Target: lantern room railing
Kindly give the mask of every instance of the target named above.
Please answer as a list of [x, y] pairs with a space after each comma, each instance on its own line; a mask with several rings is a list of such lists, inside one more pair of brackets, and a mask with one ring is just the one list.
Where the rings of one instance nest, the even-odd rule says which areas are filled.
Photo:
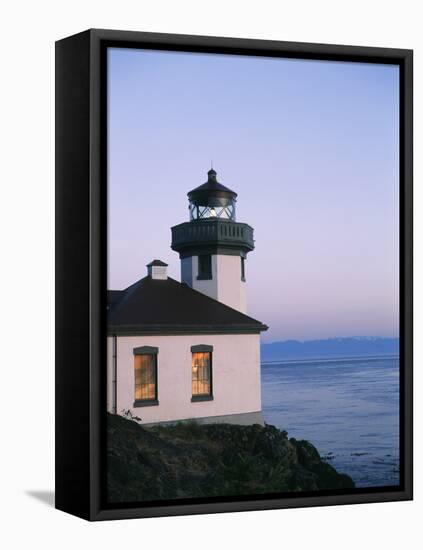
[[172, 227], [172, 248], [176, 250], [183, 247], [200, 244], [234, 245], [238, 245], [250, 250], [254, 249], [254, 241], [253, 228], [247, 224], [218, 219], [208, 220], [203, 221], [199, 220], [185, 223]]

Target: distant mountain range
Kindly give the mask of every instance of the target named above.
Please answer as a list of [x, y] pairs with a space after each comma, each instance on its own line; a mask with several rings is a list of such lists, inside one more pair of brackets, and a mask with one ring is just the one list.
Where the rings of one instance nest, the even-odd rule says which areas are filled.
[[318, 340], [303, 341], [291, 340], [270, 343], [261, 345], [261, 359], [263, 362], [290, 359], [297, 359], [328, 357], [363, 356], [378, 355], [394, 355], [399, 353], [399, 338], [367, 337], [351, 337], [347, 338], [333, 338]]

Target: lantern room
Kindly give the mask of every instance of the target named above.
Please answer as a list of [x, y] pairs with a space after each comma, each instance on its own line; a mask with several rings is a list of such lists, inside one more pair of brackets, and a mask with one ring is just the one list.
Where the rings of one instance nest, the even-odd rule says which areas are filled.
[[200, 220], [211, 220], [216, 219], [236, 221], [235, 208], [237, 193], [229, 189], [217, 181], [217, 172], [211, 168], [208, 172], [208, 179], [206, 183], [194, 189], [188, 193], [190, 218], [191, 221]]
[[237, 194], [217, 181], [216, 170], [210, 169], [207, 182], [188, 193], [190, 216], [190, 221], [184, 222], [172, 227], [172, 239], [171, 248], [179, 253], [181, 261], [181, 281], [196, 290], [241, 312], [246, 313], [246, 281], [245, 262], [248, 253], [254, 249], [254, 229], [247, 224], [237, 222], [235, 218], [235, 207]]

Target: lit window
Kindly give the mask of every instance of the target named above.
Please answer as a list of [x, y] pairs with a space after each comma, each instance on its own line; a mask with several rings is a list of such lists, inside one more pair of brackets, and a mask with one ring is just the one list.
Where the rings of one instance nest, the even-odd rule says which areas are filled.
[[153, 348], [148, 346], [134, 349], [134, 371], [135, 379], [134, 406], [139, 406], [154, 405], [158, 404], [157, 398], [158, 394], [157, 389], [157, 348]]
[[207, 400], [212, 399], [212, 346], [199, 345], [201, 346], [194, 346], [191, 348], [192, 352], [192, 400], [194, 401]]

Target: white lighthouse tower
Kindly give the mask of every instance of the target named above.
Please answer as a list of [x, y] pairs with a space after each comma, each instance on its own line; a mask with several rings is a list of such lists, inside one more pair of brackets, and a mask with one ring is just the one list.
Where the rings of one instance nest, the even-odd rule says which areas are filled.
[[247, 224], [236, 222], [236, 202], [237, 194], [217, 181], [217, 172], [211, 168], [208, 172], [208, 181], [188, 193], [190, 221], [172, 227], [172, 249], [180, 253], [181, 265], [181, 281], [194, 289], [243, 313], [247, 311], [246, 290], [246, 259], [248, 252], [254, 249], [253, 228]]

